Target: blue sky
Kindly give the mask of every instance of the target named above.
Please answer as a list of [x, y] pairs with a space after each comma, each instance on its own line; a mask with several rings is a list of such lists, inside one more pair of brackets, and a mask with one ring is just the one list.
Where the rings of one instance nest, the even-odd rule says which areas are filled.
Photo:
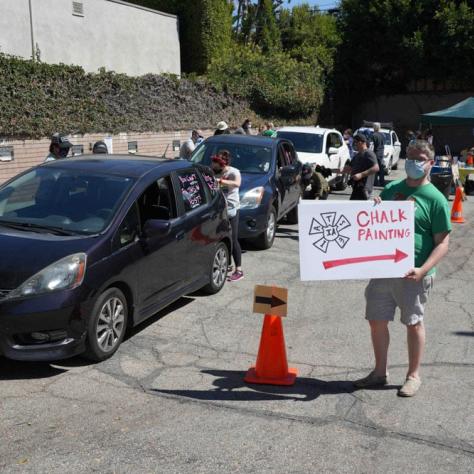
[[292, 6], [299, 5], [303, 3], [307, 3], [311, 5], [312, 6], [317, 6], [321, 8], [322, 9], [326, 9], [335, 7], [339, 2], [335, 0], [292, 0], [289, 4], [285, 2], [284, 6], [288, 8], [291, 8]]

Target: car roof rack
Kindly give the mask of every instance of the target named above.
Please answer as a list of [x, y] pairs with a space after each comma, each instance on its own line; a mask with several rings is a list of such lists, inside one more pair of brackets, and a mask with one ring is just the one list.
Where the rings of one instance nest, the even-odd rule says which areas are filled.
[[[393, 123], [394, 122], [380, 122], [380, 124], [381, 128], [385, 128], [392, 129], [394, 128]], [[373, 128], [374, 121], [369, 121], [363, 120], [363, 126], [366, 127], [371, 127]]]

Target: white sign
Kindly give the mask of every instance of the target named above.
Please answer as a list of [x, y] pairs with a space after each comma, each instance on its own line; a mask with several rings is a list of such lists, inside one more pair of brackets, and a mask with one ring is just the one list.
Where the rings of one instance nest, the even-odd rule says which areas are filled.
[[111, 136], [105, 136], [103, 140], [107, 147], [108, 151], [109, 154], [113, 154], [113, 137]]
[[299, 224], [300, 272], [302, 281], [316, 280], [387, 278], [403, 277], [414, 265], [414, 201], [385, 201], [377, 205], [372, 201], [302, 201], [298, 208]]

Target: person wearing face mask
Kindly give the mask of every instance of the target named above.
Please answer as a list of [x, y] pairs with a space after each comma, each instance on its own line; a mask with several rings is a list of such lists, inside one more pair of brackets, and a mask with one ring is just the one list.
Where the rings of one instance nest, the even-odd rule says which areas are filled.
[[408, 145], [405, 167], [407, 178], [389, 183], [375, 200], [377, 204], [383, 200], [412, 200], [415, 204], [415, 267], [408, 272], [404, 278], [376, 279], [370, 281], [365, 291], [366, 301], [366, 317], [370, 325], [375, 361], [375, 369], [366, 377], [353, 383], [358, 388], [368, 388], [388, 384], [387, 359], [389, 340], [388, 322], [394, 320], [395, 309], [399, 306], [401, 313], [401, 322], [406, 326], [409, 364], [405, 382], [398, 392], [399, 396], [410, 397], [416, 394], [421, 385], [420, 368], [425, 342], [424, 314], [426, 301], [433, 286], [435, 267], [448, 252], [449, 236], [451, 229], [450, 214], [447, 199], [429, 180], [430, 170], [434, 163], [434, 148], [425, 140], [414, 140]]
[[[239, 188], [241, 184], [241, 175], [239, 170], [230, 166], [231, 162], [231, 156], [229, 150], [222, 150], [212, 157], [212, 168], [216, 176], [218, 182], [226, 198], [228, 215], [232, 231], [232, 255], [235, 266], [234, 272], [228, 277], [228, 281], [235, 282], [244, 278], [241, 261], [241, 248], [238, 240], [239, 212], [240, 205]], [[229, 271], [233, 270], [230, 266]]]
[[46, 162], [53, 161], [60, 159], [66, 158], [72, 146], [67, 137], [58, 133], [52, 134], [51, 142], [49, 150], [49, 153], [44, 161]]

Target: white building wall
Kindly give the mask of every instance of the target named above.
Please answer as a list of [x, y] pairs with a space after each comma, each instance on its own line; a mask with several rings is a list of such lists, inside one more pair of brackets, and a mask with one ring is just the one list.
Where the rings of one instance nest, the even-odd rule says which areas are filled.
[[[106, 69], [135, 76], [151, 73], [169, 73], [180, 74], [180, 55], [177, 17], [126, 3], [119, 0], [76, 0], [83, 5], [84, 16], [73, 15], [73, 0], [31, 0], [32, 10], [34, 43], [39, 50], [40, 60], [49, 63], [61, 63], [79, 65], [89, 72], [95, 72], [102, 67]], [[28, 0], [0, 0], [0, 43], [3, 52], [31, 58], [31, 39], [29, 24]]]

